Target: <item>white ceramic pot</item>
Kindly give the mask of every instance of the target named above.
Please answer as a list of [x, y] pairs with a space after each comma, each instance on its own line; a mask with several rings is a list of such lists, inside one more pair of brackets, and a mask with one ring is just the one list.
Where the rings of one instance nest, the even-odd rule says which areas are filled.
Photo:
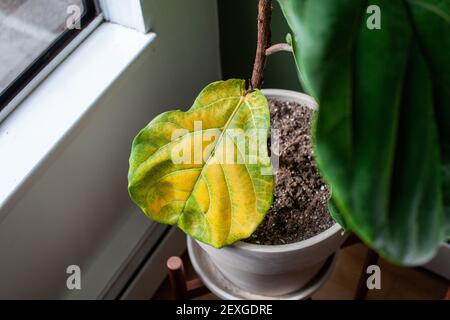
[[[242, 242], [238, 242], [231, 246], [220, 249], [198, 242], [202, 249], [207, 252], [213, 262], [225, 277], [239, 287], [250, 292], [271, 296], [277, 296], [287, 294], [298, 290], [307, 284], [320, 270], [329, 256], [338, 251], [345, 238], [342, 234], [342, 229], [338, 224], [334, 224], [331, 228], [309, 239], [295, 243], [283, 245], [258, 245]], [[285, 90], [269, 89], [262, 92], [268, 97], [283, 100], [294, 101], [314, 109], [317, 105], [313, 98], [297, 92]]]

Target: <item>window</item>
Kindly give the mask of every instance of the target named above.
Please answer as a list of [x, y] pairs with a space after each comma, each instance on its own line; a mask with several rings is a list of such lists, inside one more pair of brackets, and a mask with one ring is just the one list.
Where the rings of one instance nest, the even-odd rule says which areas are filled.
[[94, 0], [0, 0], [0, 113], [8, 104], [52, 59], [94, 19], [98, 14]]

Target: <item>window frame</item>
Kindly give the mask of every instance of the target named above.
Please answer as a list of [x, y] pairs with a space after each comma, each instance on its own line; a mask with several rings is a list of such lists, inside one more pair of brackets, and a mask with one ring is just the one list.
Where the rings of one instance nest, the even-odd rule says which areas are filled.
[[100, 13], [100, 11], [96, 0], [83, 0], [84, 11], [80, 19], [81, 28], [77, 29], [70, 29], [66, 30], [53, 41], [37, 58], [8, 85], [4, 91], [0, 93], [0, 112], [2, 112], [14, 99], [22, 90], [26, 88], [39, 73], [59, 54], [66, 48], [68, 44], [78, 36]]

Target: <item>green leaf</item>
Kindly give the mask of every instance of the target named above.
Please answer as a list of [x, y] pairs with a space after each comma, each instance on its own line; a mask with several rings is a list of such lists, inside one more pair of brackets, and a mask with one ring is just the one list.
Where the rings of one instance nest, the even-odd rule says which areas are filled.
[[442, 168], [441, 175], [443, 182], [443, 193], [447, 224], [447, 235], [450, 235], [450, 108], [449, 104], [450, 98], [450, 64], [449, 60], [450, 44], [450, 2], [439, 0], [410, 0], [409, 7], [411, 12], [413, 25], [415, 29], [417, 38], [419, 39], [420, 47], [426, 60], [431, 73], [432, 73], [434, 105], [440, 140]]
[[[270, 117], [267, 100], [259, 90], [247, 93], [244, 80], [232, 80], [211, 83], [200, 93], [193, 105], [187, 112], [171, 111], [161, 114], [148, 124], [134, 139], [130, 159], [129, 180], [129, 193], [134, 202], [151, 218], [159, 222], [177, 226], [191, 236], [215, 247], [221, 247], [249, 237], [263, 219], [271, 205], [274, 185], [267, 148], [267, 140], [270, 123]], [[236, 138], [236, 133], [244, 132], [249, 138], [260, 138], [257, 152]]]
[[337, 207], [332, 198], [329, 202], [328, 205], [328, 209], [331, 216], [339, 225], [343, 228], [344, 232], [348, 232], [349, 230], [344, 219], [344, 218], [340, 212], [339, 212]]
[[[333, 190], [332, 201], [346, 226], [353, 231], [366, 243], [392, 262], [407, 265], [419, 265], [429, 260], [446, 237], [446, 230], [450, 223], [450, 110], [449, 105], [450, 89], [450, 2], [437, 0], [423, 1], [382, 0], [374, 1], [352, 0], [278, 0], [293, 33], [294, 55], [304, 88], [319, 101], [320, 106], [314, 127], [314, 142], [316, 158], [320, 170]], [[370, 15], [365, 12], [369, 5], [378, 5], [381, 15], [381, 29], [369, 29], [365, 24]]]

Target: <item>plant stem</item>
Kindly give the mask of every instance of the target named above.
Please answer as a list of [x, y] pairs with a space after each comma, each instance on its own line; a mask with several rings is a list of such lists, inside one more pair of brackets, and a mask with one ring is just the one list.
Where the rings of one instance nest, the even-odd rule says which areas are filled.
[[258, 11], [258, 22], [257, 24], [258, 28], [257, 45], [255, 58], [252, 76], [251, 81], [251, 89], [261, 88], [263, 80], [263, 76], [266, 59], [266, 50], [270, 45], [271, 32], [270, 27], [272, 7], [272, 0], [259, 0]]
[[274, 53], [282, 51], [292, 52], [292, 47], [287, 43], [277, 43], [279, 44], [275, 44], [267, 48], [265, 53], [267, 57], [268, 56]]

